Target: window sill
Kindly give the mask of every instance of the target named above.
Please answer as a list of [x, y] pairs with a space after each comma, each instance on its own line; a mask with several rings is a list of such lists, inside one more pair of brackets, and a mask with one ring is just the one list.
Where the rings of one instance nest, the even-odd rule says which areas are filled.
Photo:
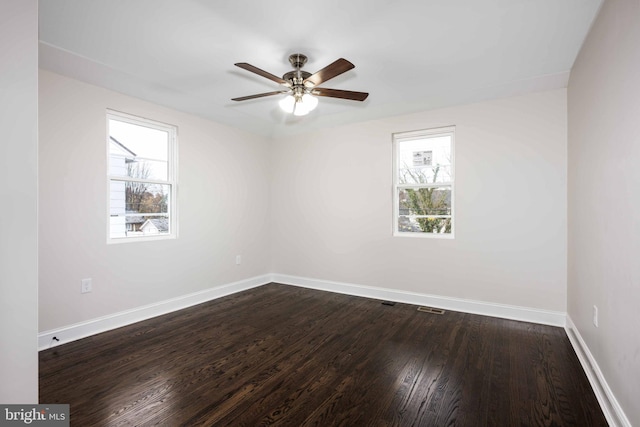
[[416, 238], [439, 239], [444, 239], [451, 240], [455, 238], [455, 235], [452, 233], [444, 234], [440, 233], [404, 232], [394, 232], [392, 237], [403, 237]]
[[140, 242], [146, 242], [162, 240], [172, 240], [177, 239], [177, 234], [168, 234], [166, 235], [144, 236], [129, 237], [115, 238], [108, 238], [107, 244], [118, 244]]

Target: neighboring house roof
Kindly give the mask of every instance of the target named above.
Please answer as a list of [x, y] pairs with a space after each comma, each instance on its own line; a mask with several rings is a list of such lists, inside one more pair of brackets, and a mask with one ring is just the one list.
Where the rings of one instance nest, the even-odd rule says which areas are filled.
[[130, 156], [135, 157], [138, 156], [123, 144], [116, 139], [114, 137], [110, 136], [110, 140], [119, 148], [124, 151], [125, 156]]
[[140, 224], [145, 222], [144, 218], [137, 216], [126, 216], [126, 224]]
[[148, 232], [152, 232], [156, 230], [159, 232], [167, 232], [169, 228], [168, 218], [155, 218], [153, 219], [149, 219], [144, 222], [144, 224], [139, 228], [143, 231]]

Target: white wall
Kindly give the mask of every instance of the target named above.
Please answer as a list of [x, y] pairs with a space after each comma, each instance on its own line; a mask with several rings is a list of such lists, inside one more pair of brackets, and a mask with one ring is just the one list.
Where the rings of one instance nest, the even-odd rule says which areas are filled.
[[0, 403], [38, 403], [37, 311], [37, 291], [38, 287], [37, 264], [37, 177], [38, 47], [38, 4], [37, 0], [0, 0], [0, 129], [2, 129], [0, 163], [0, 380]]
[[[200, 291], [264, 274], [269, 270], [268, 221], [269, 198], [268, 173], [268, 142], [260, 137], [45, 71], [40, 71], [39, 211], [40, 331], [49, 330]], [[112, 109], [178, 126], [179, 174], [179, 239], [107, 245], [107, 171], [106, 108]], [[93, 278], [93, 293], [80, 294], [80, 281], [84, 278]], [[234, 259], [237, 254], [242, 254], [242, 264], [237, 266]]]
[[[564, 312], [566, 308], [566, 90], [547, 92], [366, 122], [278, 140], [273, 143], [272, 222], [273, 272], [295, 276]], [[392, 237], [392, 132], [456, 125], [455, 157], [456, 177], [455, 209], [456, 237], [452, 240]]]
[[[568, 312], [596, 361], [617, 400], [633, 425], [640, 425], [640, 335], [637, 331], [640, 327], [640, 180], [640, 28], [640, 2], [636, 0], [607, 0], [604, 5], [572, 69], [568, 92], [569, 154]], [[592, 324], [592, 308], [595, 304], [599, 310], [599, 328]]]

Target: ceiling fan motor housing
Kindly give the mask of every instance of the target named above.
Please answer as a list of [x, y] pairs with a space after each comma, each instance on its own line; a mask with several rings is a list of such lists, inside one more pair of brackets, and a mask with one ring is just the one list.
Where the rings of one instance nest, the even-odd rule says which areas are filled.
[[293, 67], [298, 69], [303, 67], [306, 63], [308, 59], [306, 55], [298, 53], [289, 56], [289, 61]]
[[289, 56], [289, 62], [296, 70], [288, 72], [283, 75], [283, 79], [291, 84], [293, 94], [296, 98], [300, 98], [305, 93], [304, 80], [311, 76], [313, 74], [300, 70], [306, 63], [308, 59], [306, 55], [298, 53]]

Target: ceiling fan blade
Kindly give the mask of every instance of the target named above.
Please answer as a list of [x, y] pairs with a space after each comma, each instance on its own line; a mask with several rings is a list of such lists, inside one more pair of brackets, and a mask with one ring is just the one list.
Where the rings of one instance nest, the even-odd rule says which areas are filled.
[[258, 94], [241, 97], [231, 99], [234, 101], [242, 101], [259, 98], [269, 96], [288, 93], [290, 91], [287, 90], [283, 91], [276, 91]]
[[290, 83], [283, 79], [270, 73], [256, 67], [250, 64], [246, 63], [235, 63], [234, 65], [246, 70], [254, 73], [271, 80], [282, 85], [290, 86]]
[[364, 92], [360, 92], [344, 90], [333, 89], [323, 88], [316, 88], [311, 91], [313, 95], [346, 99], [348, 100], [363, 101], [367, 98], [369, 94]]
[[305, 86], [317, 86], [324, 82], [341, 74], [355, 67], [352, 63], [342, 57], [324, 68], [315, 73], [306, 79], [304, 81]]

